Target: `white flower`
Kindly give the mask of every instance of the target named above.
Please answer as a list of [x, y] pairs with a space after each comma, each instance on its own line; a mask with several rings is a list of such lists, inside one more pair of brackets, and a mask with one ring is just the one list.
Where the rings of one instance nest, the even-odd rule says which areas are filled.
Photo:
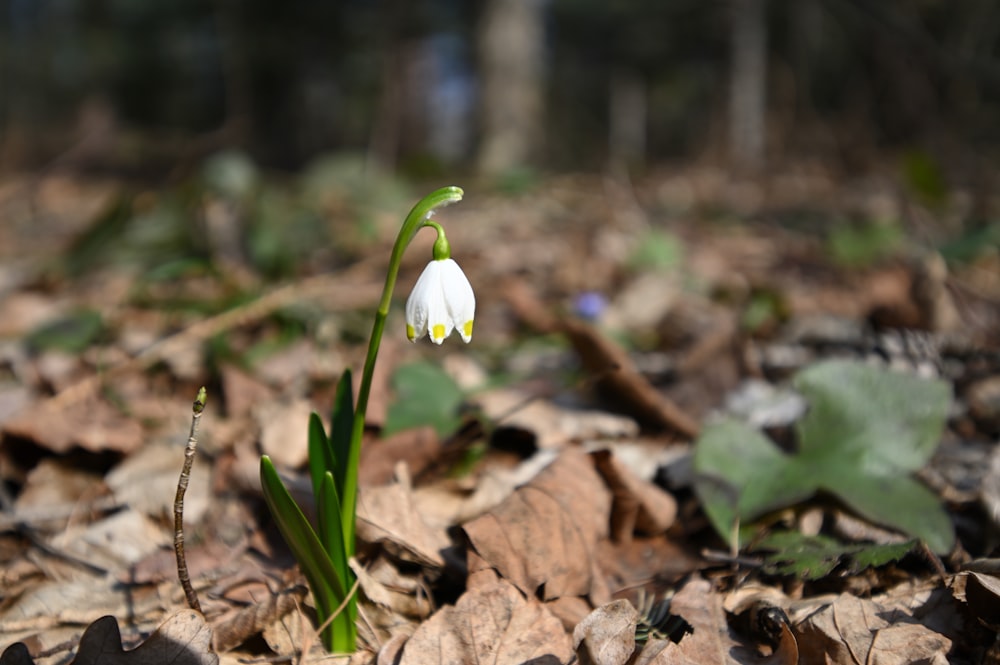
[[418, 279], [406, 303], [406, 332], [409, 339], [414, 342], [426, 332], [433, 342], [439, 344], [456, 328], [466, 343], [471, 340], [475, 306], [475, 297], [471, 286], [465, 274], [454, 260], [447, 258], [430, 262]]

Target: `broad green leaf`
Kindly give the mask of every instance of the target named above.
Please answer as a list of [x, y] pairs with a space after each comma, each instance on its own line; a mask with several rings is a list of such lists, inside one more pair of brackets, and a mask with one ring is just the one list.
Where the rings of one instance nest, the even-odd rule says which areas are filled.
[[[312, 590], [321, 622], [329, 617], [346, 597], [345, 581], [340, 578], [336, 567], [297, 504], [286, 489], [269, 457], [265, 455], [261, 459], [261, 484], [265, 500], [283, 537], [299, 564]], [[356, 640], [356, 630], [349, 612], [342, 612], [323, 634], [325, 644], [329, 650], [337, 652], [353, 652]]]
[[742, 521], [754, 519], [769, 511], [787, 506], [810, 497], [817, 489], [816, 482], [806, 473], [800, 473], [794, 460], [758, 431], [737, 420], [725, 420], [706, 426], [695, 448], [694, 465], [697, 480], [695, 487], [706, 513], [719, 533], [727, 537], [737, 517]]
[[903, 543], [884, 545], [864, 543], [842, 543], [835, 539], [821, 535], [807, 536], [795, 531], [782, 531], [769, 534], [753, 545], [751, 552], [764, 553], [763, 572], [771, 575], [794, 576], [808, 581], [820, 579], [839, 567], [848, 574], [855, 574], [869, 567], [878, 567], [899, 559], [914, 549], [918, 541], [913, 540]]
[[458, 412], [463, 399], [462, 392], [452, 378], [437, 365], [425, 362], [417, 362], [400, 367], [394, 374], [392, 381], [396, 396], [395, 402], [389, 408], [384, 429], [385, 434], [389, 434], [406, 429], [427, 425], [433, 426], [441, 436], [446, 436], [454, 432], [462, 422]]
[[907, 475], [882, 477], [866, 477], [861, 483], [849, 478], [842, 478], [830, 482], [829, 490], [839, 496], [844, 503], [860, 515], [872, 522], [892, 528], [925, 541], [932, 551], [945, 554], [953, 548], [955, 537], [953, 525], [939, 498], [922, 484]]
[[798, 451], [787, 455], [761, 433], [737, 421], [726, 421], [706, 427], [695, 448], [696, 488], [707, 515], [721, 535], [729, 540], [737, 518], [742, 524], [777, 509], [793, 505], [820, 490], [831, 492], [864, 518], [923, 540], [936, 552], [948, 552], [955, 540], [950, 520], [934, 494], [909, 476], [927, 462], [939, 442], [950, 400], [950, 387], [943, 381], [921, 379], [858, 363], [832, 361], [809, 367], [798, 374], [793, 383], [809, 401], [809, 410], [797, 425]]
[[829, 361], [809, 367], [797, 374], [792, 384], [809, 402], [809, 410], [797, 426], [802, 455], [816, 458], [832, 455], [838, 458], [849, 456], [864, 474], [918, 470], [928, 461], [939, 443], [950, 403], [950, 384], [940, 380], [929, 380], [856, 362], [844, 361]]

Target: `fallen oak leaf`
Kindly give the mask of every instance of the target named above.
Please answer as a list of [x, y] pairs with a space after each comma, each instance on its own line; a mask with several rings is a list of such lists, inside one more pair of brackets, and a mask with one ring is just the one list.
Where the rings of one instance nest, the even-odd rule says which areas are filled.
[[951, 649], [953, 640], [919, 623], [911, 616], [905, 603], [901, 605], [888, 600], [885, 604], [844, 593], [837, 597], [832, 604], [811, 614], [797, 626], [796, 631], [801, 659], [805, 662], [847, 662], [888, 664], [893, 663], [948, 663], [947, 655]]
[[0, 665], [35, 665], [34, 661], [31, 656], [27, 646], [22, 642], [17, 642], [7, 647], [0, 655]]
[[639, 613], [628, 600], [620, 599], [597, 608], [575, 627], [573, 635], [574, 648], [581, 663], [585, 665], [624, 665], [632, 658], [636, 645], [635, 639]]
[[655, 485], [636, 476], [616, 458], [610, 450], [600, 450], [591, 453], [597, 469], [612, 492], [613, 500], [611, 521], [612, 537], [615, 542], [626, 543], [631, 541], [634, 533], [638, 530], [648, 535], [657, 535], [663, 533], [673, 525], [677, 514], [677, 503], [673, 496], [667, 493]]
[[528, 662], [546, 662], [550, 659], [566, 664], [572, 656], [572, 644], [560, 621], [533, 597], [526, 597], [506, 580], [500, 580], [494, 584], [467, 590], [454, 605], [443, 608], [421, 625], [403, 647], [399, 665], [422, 665], [472, 663], [489, 663], [494, 665], [517, 664]]
[[729, 627], [721, 595], [713, 591], [711, 583], [696, 576], [685, 584], [671, 599], [670, 612], [679, 616], [689, 624], [692, 630], [677, 642], [661, 639], [650, 639], [636, 658], [635, 663], [646, 665], [729, 665], [735, 663], [759, 663], [757, 656], [742, 646]]
[[211, 651], [212, 631], [201, 614], [192, 610], [182, 610], [168, 617], [151, 636], [136, 648], [127, 651], [122, 647], [121, 633], [116, 619], [111, 616], [105, 616], [92, 623], [81, 637], [78, 652], [71, 665], [218, 665], [218, 656]]
[[414, 502], [411, 480], [406, 465], [400, 462], [395, 468], [396, 482], [390, 485], [359, 488], [357, 507], [357, 537], [360, 542], [380, 545], [390, 554], [399, 560], [417, 564], [437, 572], [445, 565], [441, 553], [448, 545], [448, 540], [442, 529], [435, 529], [427, 524]]
[[550, 600], [565, 596], [592, 596], [591, 600], [601, 602], [603, 589], [597, 586], [599, 577], [593, 574], [597, 542], [607, 536], [610, 505], [609, 494], [588, 456], [577, 449], [567, 449], [531, 481], [520, 487], [499, 505], [485, 514], [465, 524], [463, 528], [477, 554], [527, 595], [533, 596], [543, 589], [542, 600]]
[[212, 644], [215, 652], [223, 652], [232, 649], [263, 630], [295, 609], [304, 601], [309, 591], [304, 585], [295, 585], [254, 604], [232, 613], [213, 623], [213, 635]]

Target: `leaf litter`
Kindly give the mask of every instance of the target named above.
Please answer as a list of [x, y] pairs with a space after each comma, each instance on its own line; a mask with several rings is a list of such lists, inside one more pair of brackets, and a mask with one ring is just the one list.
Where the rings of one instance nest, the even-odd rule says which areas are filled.
[[[990, 447], [977, 463], [952, 453], [991, 435], [990, 376], [998, 375], [988, 302], [966, 297], [969, 338], [937, 347], [937, 380], [954, 392], [945, 427], [907, 449], [907, 434], [883, 414], [927, 403], [907, 388], [883, 387], [911, 397], [859, 419], [877, 426], [865, 468], [905, 470], [909, 484], [933, 478], [936, 503], [954, 524], [955, 549], [939, 538], [940, 570], [923, 551], [871, 530], [866, 543], [832, 530], [845, 507], [791, 482], [785, 503], [769, 499], [741, 516], [764, 528], [744, 551], [729, 551], [690, 470], [713, 413], [749, 377], [784, 389], [788, 378], [829, 357], [874, 364], [891, 355], [885, 337], [865, 337], [864, 320], [913, 320], [941, 333], [948, 304], [938, 285], [925, 298], [916, 286], [942, 278], [910, 261], [856, 268], [831, 278], [812, 238], [756, 224], [751, 232], [693, 224], [671, 228], [671, 261], [636, 267], [623, 252], [590, 256], [584, 269], [552, 207], [583, 211], [575, 232], [601, 228], [602, 242], [629, 248], [642, 236], [634, 216], [615, 216], [617, 191], [580, 178], [524, 195], [515, 210], [529, 212], [518, 237], [493, 236], [513, 203], [482, 191], [467, 210], [456, 209], [455, 237], [478, 261], [465, 261], [482, 304], [473, 355], [486, 385], [413, 372], [422, 365], [452, 371], [441, 355], [401, 344], [381, 359], [361, 473], [358, 574], [367, 644], [354, 662], [632, 662], [636, 663], [977, 662], [995, 638], [996, 570], [958, 572], [963, 561], [992, 553], [996, 520]], [[46, 286], [22, 282], [11, 302], [28, 307], [19, 326], [7, 319], [0, 378], [21, 393], [1, 415], [0, 475], [14, 494], [0, 516], [0, 645], [3, 663], [93, 662], [95, 636], [104, 662], [157, 663], [179, 642], [178, 663], [268, 657], [318, 659], [311, 605], [284, 545], [263, 515], [251, 468], [262, 451], [287, 454], [286, 476], [302, 477], [303, 412], [327, 413], [339, 371], [362, 361], [351, 317], [376, 299], [382, 261], [361, 261], [270, 291], [250, 272], [228, 284], [196, 272], [129, 291], [114, 280], [118, 265], [84, 260], [72, 280], [54, 274]], [[200, 383], [209, 382], [210, 399], [186, 517], [188, 554], [206, 618], [187, 611], [171, 567], [169, 502], [179, 466], [184, 404]], [[763, 458], [782, 467], [806, 439], [830, 432], [814, 409], [798, 424], [769, 422], [731, 449], [729, 464]], [[604, 289], [615, 317], [584, 323], [565, 312], [575, 293]], [[643, 597], [692, 628], [672, 636], [643, 633]], [[857, 514], [878, 498], [856, 496], [815, 467], [795, 478], [842, 495]], [[206, 314], [168, 310], [166, 297], [187, 296], [238, 304]], [[635, 191], [650, 217], [668, 184], [651, 182]], [[287, 307], [306, 303], [300, 336], [286, 343]], [[753, 583], [770, 591], [744, 608], [730, 602]], [[687, 286], [678, 270], [690, 271], [725, 297]], [[50, 324], [75, 312], [101, 313], [75, 319], [80, 330]], [[910, 527], [889, 515], [868, 514], [883, 526]], [[729, 502], [733, 477], [723, 472], [720, 496]], [[840, 327], [801, 324], [821, 313]], [[851, 476], [858, 469], [832, 457], [833, 469]], [[799, 536], [808, 507], [820, 519]], [[417, 264], [404, 264], [403, 282], [416, 278]], [[524, 344], [526, 338], [543, 340], [544, 354]], [[447, 399], [426, 401], [436, 384]], [[100, 303], [101, 289], [122, 301]], [[88, 219], [69, 224], [79, 235]]]

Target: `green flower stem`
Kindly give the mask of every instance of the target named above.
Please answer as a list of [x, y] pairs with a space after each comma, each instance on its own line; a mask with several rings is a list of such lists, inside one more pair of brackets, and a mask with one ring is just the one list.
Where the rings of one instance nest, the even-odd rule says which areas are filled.
[[462, 200], [464, 190], [453, 186], [439, 189], [426, 196], [417, 203], [406, 218], [400, 230], [393, 247], [381, 299], [375, 317], [357, 399], [342, 501], [342, 522], [348, 558], [355, 554], [355, 514], [357, 494], [357, 479], [361, 445], [364, 429], [366, 412], [375, 364], [403, 254], [419, 229], [428, 224], [437, 225], [427, 220], [435, 209]]

